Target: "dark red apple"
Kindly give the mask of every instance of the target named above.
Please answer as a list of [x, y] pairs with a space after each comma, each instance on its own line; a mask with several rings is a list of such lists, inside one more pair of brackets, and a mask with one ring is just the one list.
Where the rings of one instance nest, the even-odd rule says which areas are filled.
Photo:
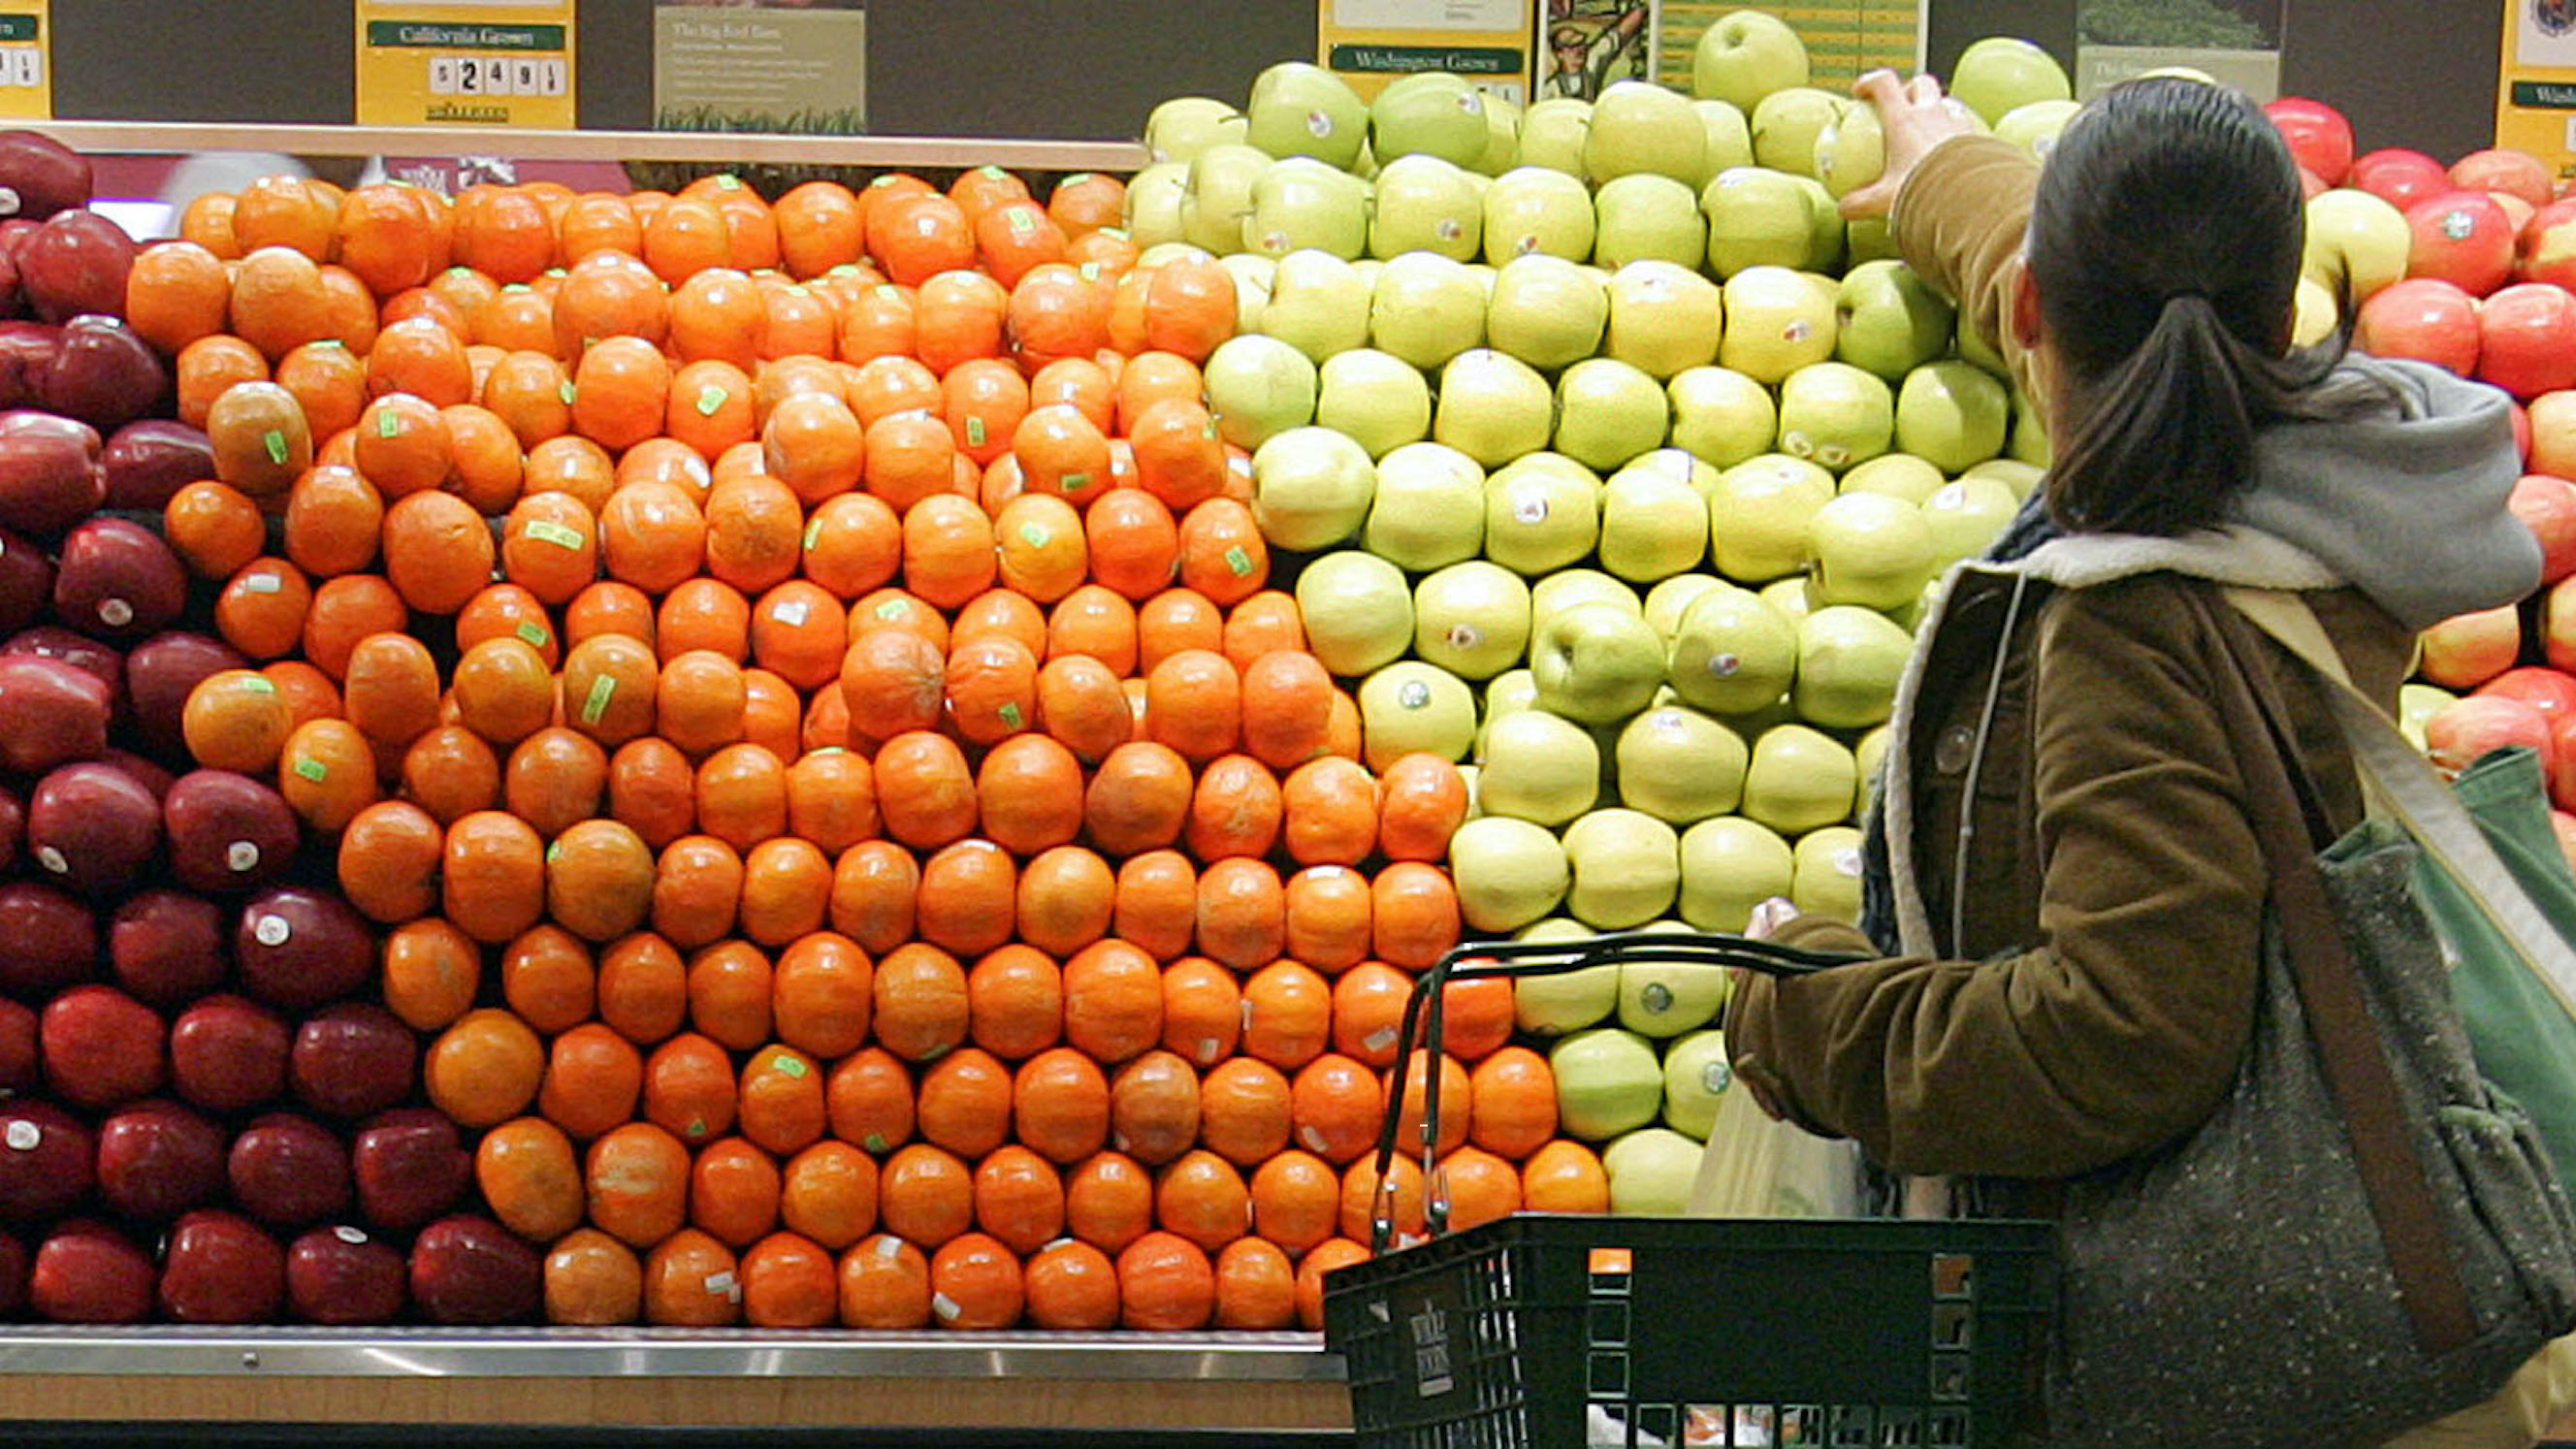
[[2354, 158], [2354, 137], [2350, 125], [2339, 110], [2322, 102], [2300, 97], [2284, 97], [2267, 104], [2264, 109], [2282, 133], [2298, 163], [2330, 187], [2342, 185]]
[[52, 367], [44, 375], [39, 398], [44, 406], [109, 432], [160, 408], [169, 393], [170, 377], [157, 352], [115, 315], [92, 314], [75, 317], [64, 325]]
[[2405, 211], [2412, 239], [2408, 260], [2409, 277], [2437, 277], [2450, 281], [2472, 296], [2484, 297], [2509, 281], [2516, 257], [2518, 229], [2497, 202], [2483, 193], [2449, 190], [2423, 198]]
[[2403, 212], [2422, 199], [2452, 189], [2447, 170], [2438, 161], [2423, 152], [2403, 148], [2382, 148], [2356, 158], [2344, 183], [2379, 196]]
[[125, 655], [119, 648], [75, 629], [53, 624], [41, 624], [17, 631], [0, 644], [0, 654], [29, 655], [54, 659], [87, 672], [109, 688], [112, 712], [117, 715], [124, 713], [125, 681]]
[[188, 576], [184, 565], [161, 537], [134, 521], [105, 516], [78, 525], [66, 536], [59, 557], [54, 599], [56, 615], [91, 636], [117, 642], [134, 643], [172, 625], [187, 606]]
[[389, 1323], [403, 1310], [408, 1268], [401, 1251], [351, 1225], [314, 1228], [297, 1238], [288, 1250], [286, 1271], [288, 1308], [299, 1319], [330, 1326], [354, 1326]]
[[2521, 283], [2502, 289], [2486, 299], [2480, 310], [2481, 342], [2477, 376], [2524, 400], [2576, 385], [2576, 295], [2549, 283]]
[[349, 1151], [336, 1135], [308, 1118], [278, 1112], [257, 1118], [233, 1142], [228, 1161], [228, 1177], [236, 1204], [260, 1221], [281, 1229], [296, 1228], [346, 1213], [352, 1202], [352, 1169]]
[[124, 511], [160, 512], [178, 490], [191, 482], [216, 476], [210, 440], [203, 431], [170, 418], [145, 418], [122, 425], [106, 442], [102, 455], [108, 508]]
[[[95, 512], [104, 503], [106, 487], [98, 435], [85, 424], [40, 413], [21, 411], [0, 416], [0, 526], [45, 538], [58, 536]], [[34, 324], [0, 323], [0, 404], [14, 400], [8, 377], [13, 343], [23, 349], [27, 344], [25, 330]], [[34, 401], [32, 388], [22, 401]], [[26, 420], [43, 419], [42, 425]]]
[[88, 1194], [94, 1182], [94, 1140], [88, 1128], [59, 1107], [44, 1101], [20, 1098], [0, 1102], [0, 1222], [40, 1226], [73, 1209]]
[[57, 889], [37, 882], [18, 881], [0, 884], [0, 941], [10, 942], [10, 949], [0, 952], [0, 990], [32, 1005], [96, 976], [101, 948], [97, 921], [88, 906]]
[[2534, 156], [2507, 148], [2493, 148], [2470, 153], [2454, 163], [2448, 173], [2452, 184], [2466, 190], [2514, 195], [2535, 208], [2547, 206], [2552, 200], [2555, 179], [2549, 167]]
[[40, 774], [66, 762], [94, 758], [105, 750], [114, 699], [108, 688], [93, 676], [62, 661], [37, 656], [0, 654], [0, 771], [30, 775]]
[[54, 1094], [71, 1104], [91, 1110], [105, 1110], [152, 1095], [166, 1083], [165, 1026], [158, 1014], [116, 988], [94, 984], [75, 987], [52, 1000], [43, 1010], [40, 1022], [40, 1041], [48, 1082]]
[[237, 1112], [273, 1102], [283, 1091], [292, 1048], [290, 1030], [284, 1019], [262, 1005], [234, 995], [213, 995], [191, 1004], [172, 1025], [169, 1042], [174, 1090], [185, 1099], [213, 1112]]
[[2549, 585], [2576, 572], [2576, 482], [2536, 472], [2520, 479], [2509, 498], [2509, 508], [2541, 541], [2544, 557], [2542, 585]]
[[201, 680], [223, 669], [245, 667], [247, 659], [218, 638], [200, 633], [174, 631], [158, 634], [136, 646], [126, 658], [127, 687], [135, 729], [145, 747], [167, 760], [186, 760], [182, 726], [183, 711], [189, 695]]
[[136, 1104], [108, 1116], [97, 1132], [96, 1185], [102, 1201], [127, 1218], [147, 1222], [165, 1222], [186, 1211], [216, 1201], [225, 1188], [227, 1141], [224, 1131], [206, 1116], [176, 1103], [158, 1100]]
[[228, 914], [218, 904], [196, 895], [161, 887], [137, 893], [118, 907], [108, 924], [108, 963], [118, 984], [139, 1000], [162, 1010], [176, 1009], [221, 988], [229, 969], [223, 946]]
[[61, 1224], [37, 1249], [30, 1276], [29, 1304], [38, 1316], [55, 1322], [77, 1324], [120, 1324], [144, 1322], [152, 1313], [158, 1275], [149, 1254], [125, 1235], [102, 1223], [81, 1219]]
[[291, 865], [301, 836], [297, 815], [274, 788], [245, 774], [201, 768], [177, 779], [163, 799], [163, 821], [172, 871], [184, 887], [201, 892], [221, 893], [258, 888], [281, 879]]
[[92, 197], [93, 173], [88, 157], [39, 132], [20, 129], [0, 132], [0, 213], [39, 221], [62, 211], [86, 206]]
[[25, 1313], [31, 1264], [30, 1257], [23, 1241], [13, 1233], [0, 1230], [0, 1321], [14, 1320]]
[[99, 760], [63, 765], [43, 777], [28, 797], [27, 850], [43, 872], [77, 892], [104, 896], [125, 891], [145, 876], [157, 857], [162, 841], [160, 804], [149, 789], [128, 772]]
[[244, 906], [235, 931], [234, 957], [244, 988], [253, 996], [289, 1012], [304, 1012], [360, 991], [370, 980], [375, 964], [374, 938], [367, 924], [338, 892], [284, 885], [260, 893]]
[[494, 1221], [478, 1215], [462, 1214], [430, 1223], [414, 1240], [410, 1258], [410, 1296], [429, 1322], [447, 1325], [495, 1325], [531, 1321], [542, 1299], [542, 1261], [536, 1250]]
[[254, 1324], [274, 1319], [284, 1301], [286, 1256], [280, 1244], [263, 1229], [240, 1215], [220, 1210], [198, 1210], [178, 1219], [167, 1240], [157, 1299], [163, 1316], [175, 1322], [201, 1324]]
[[2477, 299], [2448, 279], [2412, 276], [2383, 288], [2362, 304], [2355, 321], [2354, 344], [2373, 356], [2412, 358], [2434, 363], [2464, 377], [2473, 373], [2477, 363], [2480, 334]]
[[123, 311], [127, 278], [139, 249], [129, 235], [113, 221], [83, 209], [55, 214], [27, 239], [17, 256], [22, 285], [38, 317], [58, 323], [83, 314], [117, 315]]
[[352, 1143], [351, 1159], [362, 1217], [375, 1227], [398, 1232], [418, 1228], [452, 1209], [471, 1183], [472, 1161], [454, 1123], [434, 1110], [399, 1107], [379, 1116], [361, 1129]]
[[44, 550], [22, 535], [0, 530], [0, 632], [14, 633], [34, 622], [50, 607], [56, 569], [54, 563]]
[[290, 1061], [290, 1080], [298, 1097], [316, 1111], [343, 1118], [365, 1117], [394, 1106], [411, 1093], [420, 1046], [410, 1027], [383, 1007], [363, 1002], [345, 1002], [327, 1007], [304, 1022], [297, 1032]]
[[14, 1096], [37, 1090], [42, 1079], [38, 1016], [35, 1010], [23, 1003], [0, 996], [0, 1094]]
[[6, 875], [15, 869], [24, 853], [25, 806], [23, 800], [13, 791], [0, 785], [0, 875]]

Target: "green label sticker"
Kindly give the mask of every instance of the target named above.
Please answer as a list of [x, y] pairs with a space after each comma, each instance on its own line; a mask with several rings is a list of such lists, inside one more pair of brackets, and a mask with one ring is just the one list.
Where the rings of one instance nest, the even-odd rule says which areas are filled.
[[278, 693], [277, 687], [274, 682], [264, 677], [256, 675], [244, 681], [244, 688], [253, 694], [274, 695]]
[[808, 754], [816, 756], [827, 756], [844, 754], [848, 753], [845, 747], [836, 745], [828, 745], [808, 751]]
[[700, 392], [695, 403], [696, 410], [704, 417], [711, 417], [729, 401], [729, 391], [719, 386], [709, 385]]
[[1101, 234], [1106, 235], [1118, 241], [1126, 241], [1130, 239], [1130, 233], [1126, 228], [1118, 226], [1108, 226], [1099, 229]]
[[569, 407], [575, 400], [577, 391], [573, 382], [567, 378], [559, 384], [558, 395], [562, 403]]
[[801, 548], [809, 552], [815, 548], [821, 536], [823, 520], [818, 516], [809, 521], [803, 532]]
[[1009, 729], [1017, 730], [1024, 725], [1024, 715], [1016, 702], [1004, 703], [997, 712], [998, 717]]
[[328, 767], [321, 762], [306, 756], [298, 760], [293, 767], [293, 771], [297, 776], [310, 782], [321, 783], [327, 779], [329, 772]]
[[1063, 475], [1060, 481], [1061, 491], [1069, 494], [1078, 492], [1090, 486], [1093, 480], [1089, 472], [1076, 472]]
[[576, 551], [586, 546], [588, 539], [580, 531], [554, 521], [541, 519], [532, 521], [527, 527], [526, 534], [532, 539]]
[[[889, 1150], [890, 1145], [882, 1133], [871, 1132], [863, 1139], [862, 1146], [872, 1153], [881, 1155]], [[891, 1244], [894, 1240], [887, 1239], [887, 1243]]]
[[979, 416], [969, 416], [965, 423], [966, 440], [969, 447], [980, 447], [986, 444], [988, 434], [984, 419]]
[[906, 603], [900, 599], [888, 599], [879, 603], [874, 610], [877, 617], [882, 620], [891, 621], [904, 617], [909, 611]]
[[532, 621], [524, 621], [518, 625], [514, 631], [517, 637], [534, 648], [542, 650], [548, 646], [551, 640], [551, 633], [545, 626]]
[[1246, 549], [1239, 545], [1228, 549], [1224, 555], [1224, 560], [1230, 571], [1238, 578], [1249, 576], [1254, 570], [1253, 560]]
[[400, 416], [389, 409], [379, 411], [377, 429], [378, 437], [389, 439], [399, 436], [402, 430]]
[[561, 853], [560, 839], [549, 844], [544, 851], [543, 860], [548, 866], [557, 862]]
[[347, 344], [341, 339], [337, 338], [319, 339], [310, 345], [319, 348], [330, 348], [346, 350]]
[[1013, 207], [1007, 213], [1007, 224], [1015, 235], [1025, 237], [1035, 230], [1036, 222], [1030, 213], [1033, 208]]
[[1078, 185], [1093, 179], [1093, 173], [1087, 172], [1077, 172], [1064, 177], [1059, 184], [1059, 189]]
[[978, 167], [978, 173], [989, 179], [1002, 179], [1006, 173], [998, 165], [989, 163]]
[[874, 289], [878, 297], [885, 300], [894, 301], [902, 301], [902, 291], [897, 285], [889, 283], [881, 283]]
[[601, 720], [616, 690], [616, 682], [612, 676], [603, 675], [595, 679], [588, 692], [580, 713], [582, 723], [596, 726]]
[[273, 595], [284, 591], [284, 580], [273, 572], [265, 571], [247, 576], [243, 581], [244, 592], [263, 595]]
[[1078, 273], [1086, 283], [1096, 283], [1100, 278], [1102, 270], [1100, 264], [1095, 261], [1086, 261], [1079, 266]]
[[716, 179], [716, 184], [719, 189], [728, 191], [742, 189], [745, 184], [737, 177], [730, 174], [721, 174]]
[[1033, 548], [1044, 548], [1052, 542], [1052, 532], [1038, 523], [1024, 524], [1020, 531], [1021, 538]]
[[784, 289], [785, 292], [796, 297], [803, 298], [810, 295], [809, 288], [802, 282], [788, 284]]
[[267, 454], [273, 464], [283, 465], [288, 462], [290, 454], [288, 440], [281, 430], [268, 430], [263, 437]]
[[791, 1053], [783, 1051], [773, 1055], [771, 1064], [774, 1069], [792, 1078], [800, 1079], [806, 1076], [809, 1070], [806, 1063]]
[[532, 290], [526, 283], [514, 282], [504, 285], [500, 290], [505, 294], [526, 293]]

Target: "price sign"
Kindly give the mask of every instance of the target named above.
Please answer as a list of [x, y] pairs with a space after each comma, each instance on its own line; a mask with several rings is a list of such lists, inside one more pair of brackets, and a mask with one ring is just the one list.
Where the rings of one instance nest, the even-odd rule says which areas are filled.
[[52, 70], [50, 58], [51, 22], [48, 0], [0, 0], [0, 119], [44, 119], [52, 117]]
[[[1319, 62], [1345, 79], [1365, 100], [1404, 74], [1440, 70], [1461, 74], [1479, 88], [1518, 105], [1530, 99], [1534, 0], [1319, 0]], [[1630, 8], [1650, 14], [1650, 0], [1620, 0]]]
[[402, 3], [398, 0], [357, 0], [357, 120], [359, 124], [528, 127], [568, 129], [575, 125], [574, 2], [520, 3], [516, 0], [448, 0], [444, 3]]

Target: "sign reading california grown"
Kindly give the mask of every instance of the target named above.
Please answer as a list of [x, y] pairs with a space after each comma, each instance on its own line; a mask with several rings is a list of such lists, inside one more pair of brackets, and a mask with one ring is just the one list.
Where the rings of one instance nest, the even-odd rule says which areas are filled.
[[446, 0], [442, 3], [404, 3], [400, 0], [357, 0], [356, 121], [366, 125], [441, 125], [570, 129], [576, 124], [574, 74], [575, 0]]

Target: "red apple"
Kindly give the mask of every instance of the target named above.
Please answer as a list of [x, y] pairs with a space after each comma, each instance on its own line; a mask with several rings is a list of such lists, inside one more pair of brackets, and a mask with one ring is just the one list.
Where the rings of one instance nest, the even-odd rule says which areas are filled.
[[71, 889], [96, 896], [123, 892], [142, 879], [157, 857], [162, 841], [160, 804], [149, 789], [127, 772], [101, 761], [67, 764], [42, 777], [28, 799], [27, 849], [39, 867]]
[[2547, 773], [2547, 786], [2553, 804], [2564, 808], [2567, 804], [2576, 803], [2576, 715], [2562, 714], [2551, 716], [2550, 722], [2554, 767]]
[[2536, 208], [2547, 205], [2552, 200], [2555, 178], [2548, 166], [2536, 157], [2512, 149], [2496, 148], [2469, 153], [2453, 164], [2448, 173], [2451, 183], [2464, 190], [2510, 194]]
[[155, 1012], [114, 987], [94, 984], [74, 987], [45, 1006], [40, 1021], [40, 1042], [49, 1084], [56, 1095], [78, 1107], [103, 1111], [156, 1093], [166, 1082], [163, 1021]]
[[106, 433], [163, 408], [170, 389], [170, 376], [158, 353], [116, 315], [81, 315], [64, 324], [53, 363], [41, 380], [39, 396], [45, 408], [84, 421]]
[[109, 691], [111, 707], [111, 727], [127, 713], [124, 654], [117, 647], [70, 628], [45, 623], [19, 631], [0, 644], [0, 654], [37, 656], [51, 659], [76, 667], [98, 679]]
[[24, 852], [24, 801], [7, 787], [0, 787], [0, 876], [13, 872]]
[[2553, 283], [2563, 286], [2576, 285], [2576, 197], [2547, 202], [2523, 225], [2518, 241], [2517, 274], [2521, 280]]
[[2486, 298], [2480, 310], [2481, 345], [2477, 375], [2521, 399], [2532, 399], [2551, 391], [2576, 387], [2576, 295], [2550, 283], [2520, 283], [2503, 289]]
[[[96, 511], [104, 502], [107, 490], [101, 459], [102, 445], [95, 430], [76, 420], [25, 410], [0, 415], [0, 526], [44, 538], [56, 537]], [[0, 323], [0, 401], [12, 393], [5, 374], [13, 358], [11, 343], [17, 343], [17, 361], [23, 365], [30, 324]], [[45, 335], [45, 364], [50, 366], [53, 328], [36, 328]], [[18, 400], [33, 401], [31, 388]]]
[[0, 528], [0, 632], [16, 632], [34, 622], [50, 607], [56, 569], [47, 553], [26, 537]]
[[2512, 667], [2521, 653], [2521, 625], [2517, 606], [2507, 605], [2460, 615], [2439, 622], [2423, 633], [2421, 672], [2427, 681], [2452, 690], [2470, 690]]
[[217, 1199], [225, 1187], [226, 1134], [211, 1119], [175, 1103], [151, 1100], [112, 1113], [99, 1127], [96, 1146], [96, 1186], [102, 1201], [125, 1218], [147, 1222], [164, 1222]]
[[31, 1262], [24, 1242], [12, 1233], [0, 1231], [0, 1321], [14, 1320], [26, 1312]]
[[2425, 728], [2427, 752], [2437, 766], [2451, 772], [2459, 772], [2494, 750], [2527, 745], [2539, 755], [2545, 773], [2554, 769], [2554, 747], [2548, 718], [2541, 710], [2521, 700], [2491, 695], [2471, 695], [2455, 702], [2427, 720]]
[[209, 899], [171, 889], [155, 888], [135, 894], [118, 907], [109, 925], [108, 959], [116, 982], [134, 997], [161, 1010], [175, 1009], [221, 988], [229, 969], [224, 950], [225, 911]]
[[2484, 297], [2510, 280], [2516, 256], [2516, 229], [2501, 207], [2482, 193], [2451, 190], [2424, 197], [2405, 211], [2412, 239], [2408, 262], [2408, 276], [2447, 279], [2472, 296]]
[[2462, 376], [2472, 375], [2477, 363], [2480, 334], [2477, 300], [2454, 282], [2436, 277], [2410, 277], [2382, 289], [2363, 303], [2356, 318], [2354, 344], [2374, 356], [2412, 358], [2434, 363]]
[[90, 1190], [94, 1182], [94, 1140], [88, 1128], [57, 1106], [43, 1101], [19, 1098], [0, 1102], [0, 1222], [39, 1227], [71, 1210]]
[[2383, 148], [2360, 156], [2353, 163], [2344, 183], [2379, 196], [2403, 212], [2426, 197], [2452, 189], [2446, 169], [2432, 157], [2419, 151], [2401, 148]]
[[72, 210], [50, 217], [24, 244], [17, 257], [23, 285], [38, 317], [58, 323], [81, 314], [119, 315], [123, 311], [127, 278], [139, 249], [129, 235], [113, 221], [86, 210]]
[[2529, 421], [2530, 435], [2528, 468], [2533, 472], [2568, 478], [2568, 469], [2576, 469], [2576, 389], [2562, 389], [2542, 394], [2532, 399], [2525, 411]]
[[168, 1238], [158, 1296], [161, 1313], [174, 1322], [205, 1324], [252, 1324], [274, 1319], [283, 1302], [285, 1285], [285, 1252], [273, 1237], [244, 1217], [220, 1210], [199, 1210], [179, 1219]]
[[79, 524], [64, 539], [58, 562], [53, 606], [61, 618], [96, 638], [127, 643], [138, 641], [172, 625], [187, 606], [188, 578], [184, 564], [159, 536], [127, 518], [102, 517]]
[[2542, 585], [2552, 584], [2576, 571], [2576, 485], [2565, 478], [2534, 472], [2519, 480], [2509, 499], [2509, 508], [2540, 540], [2544, 557]]
[[2544, 597], [2540, 621], [2544, 657], [2551, 666], [2566, 670], [2576, 663], [2576, 582], [2564, 580], [2548, 589]]
[[372, 1226], [397, 1232], [417, 1228], [448, 1212], [466, 1192], [472, 1177], [472, 1162], [454, 1123], [437, 1112], [418, 1108], [397, 1108], [379, 1116], [361, 1130], [352, 1143], [351, 1156], [361, 1214]]
[[2312, 201], [2320, 195], [2334, 188], [2315, 172], [2303, 165], [2298, 168], [2302, 202]]
[[274, 1102], [283, 1090], [291, 1054], [291, 1038], [287, 1023], [269, 1008], [235, 995], [211, 995], [188, 1006], [171, 1028], [169, 1047], [174, 1089], [182, 1098], [214, 1112], [238, 1112]]
[[2330, 186], [2342, 185], [2354, 159], [2354, 137], [2350, 125], [2339, 110], [2322, 102], [2299, 97], [2284, 97], [2264, 105], [2265, 111], [2282, 133], [2298, 163]]
[[368, 984], [375, 966], [375, 945], [371, 929], [339, 893], [292, 885], [272, 888], [253, 897], [242, 909], [234, 940], [234, 958], [246, 992], [286, 1011], [303, 1012], [356, 993]]
[[64, 210], [86, 206], [92, 197], [93, 171], [89, 158], [40, 133], [26, 130], [0, 131], [0, 212], [19, 218], [42, 220]]
[[[43, 382], [59, 351], [61, 328], [45, 321], [0, 320], [0, 407], [35, 410], [40, 407]], [[16, 279], [13, 273], [0, 275], [0, 304], [13, 318], [22, 315], [22, 309], [8, 304], [14, 300], [11, 285]], [[16, 243], [12, 238], [16, 223], [0, 222], [0, 257], [8, 258], [13, 269]], [[86, 428], [75, 419], [60, 419], [64, 422]], [[103, 494], [103, 476], [98, 481]]]
[[365, 1117], [394, 1106], [410, 1093], [421, 1046], [408, 1025], [383, 1007], [361, 1002], [346, 1002], [327, 1007], [306, 1021], [297, 1032], [290, 1062], [290, 1078], [299, 1099], [318, 1112], [344, 1118]]
[[207, 434], [178, 420], [148, 418], [124, 424], [107, 440], [101, 459], [107, 493], [107, 507], [122, 511], [159, 512], [173, 494], [188, 483], [215, 476], [211, 444]]
[[181, 720], [187, 699], [199, 681], [223, 669], [243, 667], [249, 662], [224, 642], [209, 635], [174, 631], [157, 635], [136, 646], [126, 658], [127, 687], [136, 730], [146, 748], [169, 760], [186, 761]]
[[114, 697], [104, 683], [73, 665], [41, 656], [0, 654], [0, 771], [36, 776], [67, 762], [94, 758], [105, 750]]
[[29, 1003], [41, 1002], [70, 987], [96, 977], [100, 947], [97, 923], [89, 907], [56, 888], [33, 882], [19, 881], [0, 884], [0, 941], [9, 941], [11, 949], [0, 952], [0, 990]]
[[0, 1094], [15, 1096], [34, 1091], [41, 1085], [42, 1073], [40, 1056], [38, 1015], [34, 1009], [23, 1003], [0, 996]]
[[456, 1215], [430, 1224], [415, 1238], [410, 1259], [410, 1296], [429, 1322], [450, 1325], [497, 1325], [530, 1321], [535, 1317], [542, 1298], [542, 1261], [537, 1251], [495, 1222], [477, 1215]]
[[407, 1265], [400, 1251], [351, 1225], [312, 1229], [296, 1239], [288, 1250], [286, 1271], [288, 1307], [297, 1318], [333, 1327], [390, 1323], [401, 1311], [405, 1301]]
[[350, 1153], [336, 1135], [308, 1118], [276, 1112], [256, 1119], [233, 1142], [228, 1159], [228, 1177], [235, 1202], [253, 1217], [278, 1229], [293, 1229], [344, 1214], [352, 1203], [353, 1183]]
[[177, 779], [163, 801], [163, 818], [172, 871], [186, 888], [210, 894], [252, 889], [278, 881], [291, 865], [301, 836], [298, 818], [276, 789], [247, 775], [225, 770], [199, 769]]
[[2553, 720], [2563, 714], [2576, 714], [2576, 677], [2548, 666], [2517, 666], [2479, 687], [2475, 693], [2515, 699], [2531, 705]]
[[29, 1303], [38, 1316], [55, 1322], [77, 1324], [120, 1324], [144, 1322], [152, 1313], [158, 1276], [150, 1255], [126, 1236], [105, 1224], [85, 1220], [62, 1223], [37, 1249], [30, 1276]]

